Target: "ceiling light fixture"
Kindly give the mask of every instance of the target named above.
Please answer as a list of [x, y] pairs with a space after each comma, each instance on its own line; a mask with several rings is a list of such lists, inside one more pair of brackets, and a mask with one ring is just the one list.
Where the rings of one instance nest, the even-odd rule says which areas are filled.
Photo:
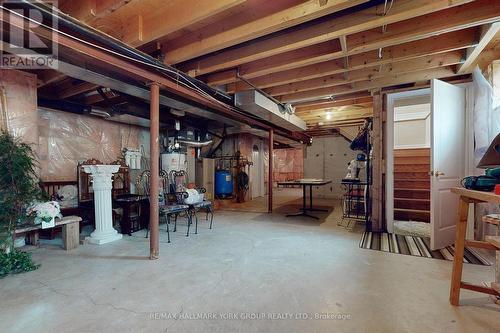
[[325, 116], [326, 120], [331, 120], [332, 118], [332, 112], [328, 111]]

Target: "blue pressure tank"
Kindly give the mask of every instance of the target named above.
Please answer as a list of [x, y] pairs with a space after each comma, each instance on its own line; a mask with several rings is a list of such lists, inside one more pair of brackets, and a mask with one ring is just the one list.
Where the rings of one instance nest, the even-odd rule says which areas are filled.
[[233, 192], [233, 178], [231, 172], [227, 170], [217, 170], [215, 173], [215, 195], [219, 197], [224, 197], [231, 196]]

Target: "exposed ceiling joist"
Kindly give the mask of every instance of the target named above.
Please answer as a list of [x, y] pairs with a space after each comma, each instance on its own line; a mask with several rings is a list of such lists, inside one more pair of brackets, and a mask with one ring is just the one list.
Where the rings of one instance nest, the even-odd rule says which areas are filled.
[[[383, 5], [372, 7], [358, 12], [309, 25], [301, 29], [294, 30], [261, 40], [194, 61], [181, 67], [185, 70], [196, 70], [199, 75], [234, 67], [245, 63], [261, 59], [281, 53], [313, 45], [344, 36], [379, 27], [383, 25], [393, 23], [471, 2], [473, 0], [459, 0], [455, 1], [443, 0], [398, 0], [387, 14], [383, 15]], [[480, 2], [485, 0], [477, 0]]]
[[326, 98], [314, 100], [304, 101], [299, 101], [292, 104], [296, 107], [317, 106], [325, 103], [336, 102], [342, 102], [355, 99], [368, 97], [372, 97], [370, 93], [368, 92], [353, 92], [355, 93], [345, 94], [340, 96], [336, 96], [333, 99], [330, 95]]
[[80, 0], [76, 1], [72, 0], [61, 1], [59, 8], [64, 12], [71, 16], [88, 24], [93, 24], [97, 20], [102, 18], [110, 14], [134, 0]]
[[73, 82], [69, 82], [59, 87], [58, 85], [57, 90], [57, 97], [60, 99], [64, 99], [81, 94], [87, 92], [94, 90], [99, 87], [98, 86], [92, 83], [86, 82], [75, 84]]
[[[65, 2], [61, 7], [62, 11], [119, 39], [132, 46], [139, 46], [153, 41], [157, 39], [190, 26], [200, 21], [246, 2], [246, 0], [224, 0], [210, 1], [188, 0], [174, 0], [170, 1], [156, 0], [143, 1], [135, 0], [71, 0]], [[172, 19], [166, 20], [167, 16]]]
[[303, 100], [310, 100], [360, 91], [362, 91], [391, 86], [401, 84], [410, 83], [438, 78], [449, 77], [456, 75], [455, 70], [450, 67], [442, 67], [440, 68], [434, 69], [410, 73], [401, 74], [397, 75], [393, 75], [370, 81], [364, 81], [352, 83], [352, 85], [344, 85], [340, 86], [323, 88], [307, 91], [279, 96], [278, 99], [282, 102], [286, 102], [291, 103]]
[[302, 113], [307, 112], [327, 109], [344, 106], [358, 105], [365, 106], [372, 104], [372, 97], [371, 96], [367, 97], [363, 97], [337, 101], [332, 101], [321, 103], [310, 105], [300, 106], [296, 106], [295, 113], [300, 116]]
[[[239, 66], [237, 70], [242, 77], [251, 78], [291, 69], [329, 60], [340, 58], [343, 54], [340, 43], [338, 39], [332, 40], [318, 44], [313, 47], [308, 47], [299, 49], [262, 59]], [[233, 76], [232, 77], [233, 71], [229, 71], [230, 79], [222, 83], [234, 82], [238, 80], [237, 75]], [[207, 80], [211, 80], [209, 76]]]
[[[398, 63], [402, 61], [409, 61], [413, 59], [418, 62], [420, 57], [434, 55], [440, 58], [440, 53], [463, 49], [471, 46], [476, 45], [476, 28], [469, 29], [453, 32], [428, 39], [394, 46], [384, 49], [380, 55], [377, 51], [368, 52], [349, 57], [349, 66], [347, 70], [351, 71], [389, 64], [397, 68], [399, 67]], [[256, 78], [249, 80], [255, 85], [262, 89], [307, 80], [343, 73], [345, 69], [342, 62], [338, 60], [332, 60], [291, 70]], [[238, 83], [228, 85], [227, 91], [230, 92], [248, 89], [248, 86]]]
[[[346, 69], [343, 62], [338, 59], [322, 62], [285, 71], [269, 74], [265, 76], [252, 78], [251, 80], [253, 84], [261, 88], [265, 88], [283, 84], [335, 74], [341, 73], [346, 70], [354, 70], [384, 64], [411, 59], [423, 56], [472, 47], [477, 44], [477, 28], [470, 28], [452, 32], [425, 39], [383, 48], [381, 52], [377, 50], [349, 56], [348, 68]], [[211, 85], [219, 85], [235, 81], [233, 72], [223, 72], [219, 73], [207, 75], [206, 82]], [[239, 82], [228, 86], [228, 92], [243, 90], [248, 88]]]
[[203, 36], [203, 31], [201, 36], [194, 42], [172, 50], [166, 49], [167, 56], [166, 61], [171, 64], [178, 63], [184, 61], [216, 51], [290, 27], [329, 14], [363, 3], [368, 0], [329, 0], [325, 5], [320, 5], [317, 0], [309, 0], [302, 3], [282, 10], [264, 17], [259, 17], [250, 22], [228, 29], [227, 29], [222, 22], [219, 33], [208, 36]]
[[[164, 2], [158, 3], [156, 10], [146, 12], [148, 13], [142, 16], [142, 35], [137, 34], [134, 30], [130, 31], [122, 37], [123, 41], [133, 46], [139, 46], [150, 42], [190, 26], [211, 16], [215, 15], [233, 7], [240, 5], [247, 0], [222, 0], [212, 1], [184, 0], [180, 1], [176, 0], [174, 1]], [[165, 17], [172, 17], [166, 21]], [[167, 58], [172, 57], [168, 53]]]
[[47, 85], [52, 84], [61, 80], [65, 78], [65, 75], [58, 72], [54, 70], [44, 70], [46, 71], [41, 71], [37, 73], [38, 84], [38, 88], [41, 88]]
[[496, 0], [478, 0], [470, 3], [425, 15], [390, 24], [386, 28], [385, 32], [380, 29], [373, 29], [365, 31], [347, 37], [348, 48], [351, 53], [360, 53], [393, 45], [431, 37], [435, 35], [482, 25], [483, 24], [494, 22], [500, 19], [500, 2]]
[[[323, 111], [314, 112], [302, 116], [305, 121], [306, 121], [308, 126], [319, 123], [327, 124], [332, 122], [356, 119], [370, 117], [373, 113], [373, 109], [370, 107], [366, 108], [348, 108], [343, 110]], [[326, 116], [328, 112], [328, 118]]]
[[463, 53], [460, 51], [450, 51], [452, 52], [438, 54], [409, 60], [352, 71], [348, 72], [348, 78], [340, 74], [322, 77], [273, 87], [265, 90], [270, 95], [275, 96], [311, 90], [319, 88], [349, 84], [354, 82], [371, 80], [390, 75], [405, 73], [439, 67], [460, 64], [463, 60]]
[[479, 57], [483, 51], [493, 39], [500, 31], [500, 21], [492, 24], [482, 27], [481, 32], [481, 36], [479, 42], [476, 47], [468, 50], [467, 58], [460, 68], [459, 67], [458, 73], [471, 73], [475, 66]]

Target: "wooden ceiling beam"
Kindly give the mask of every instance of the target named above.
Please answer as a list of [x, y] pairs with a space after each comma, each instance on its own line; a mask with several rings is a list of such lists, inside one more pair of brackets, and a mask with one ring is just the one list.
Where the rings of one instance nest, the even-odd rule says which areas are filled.
[[304, 120], [308, 125], [312, 123], [319, 122], [323, 122], [325, 125], [331, 122], [347, 120], [358, 119], [369, 117], [373, 114], [373, 108], [369, 107], [370, 108], [363, 108], [349, 109], [341, 111], [329, 111], [327, 110], [315, 112], [313, 113], [300, 115], [300, 118]]
[[368, 97], [363, 97], [337, 101], [332, 101], [316, 104], [302, 106], [298, 106], [294, 109], [296, 114], [301, 114], [302, 112], [306, 112], [325, 109], [339, 107], [343, 106], [358, 105], [372, 105], [372, 97], [370, 96]]
[[[351, 71], [361, 69], [414, 59], [424, 56], [468, 48], [477, 44], [477, 28], [470, 28], [463, 30], [457, 31], [422, 40], [411, 42], [382, 49], [380, 56], [378, 51], [373, 51], [355, 55], [349, 57], [348, 66], [347, 70]], [[249, 80], [255, 85], [262, 89], [295, 82], [343, 73], [346, 69], [342, 61], [338, 59], [316, 64], [254, 78]], [[236, 91], [248, 89], [248, 86], [239, 82], [228, 85], [227, 91], [231, 93]], [[224, 74], [220, 73], [212, 76], [219, 75], [217, 79], [219, 83]]]
[[294, 107], [298, 107], [317, 106], [323, 104], [333, 102], [342, 102], [355, 99], [368, 97], [372, 97], [370, 93], [366, 92], [353, 92], [355, 93], [346, 94], [339, 96], [335, 96], [335, 98], [327, 97], [329, 98], [320, 99], [305, 101], [300, 101], [293, 103]]
[[47, 85], [49, 85], [62, 80], [66, 77], [65, 75], [61, 73], [54, 70], [47, 70], [37, 73], [38, 84], [38, 88], [41, 88]]
[[455, 65], [461, 63], [464, 59], [462, 51], [458, 50], [449, 52], [398, 62], [391, 63], [347, 72], [347, 78], [341, 74], [332, 75], [273, 87], [265, 89], [266, 93], [275, 96], [293, 93], [321, 88], [346, 84], [361, 81], [371, 80], [389, 75], [417, 71], [445, 66]]
[[340, 37], [379, 27], [385, 24], [389, 24], [438, 11], [471, 2], [473, 0], [459, 0], [455, 1], [443, 0], [398, 0], [387, 14], [383, 15], [383, 4], [353, 13], [323, 21], [295, 30], [291, 30], [273, 37], [267, 38], [244, 45], [193, 61], [183, 66], [183, 70], [196, 70], [199, 75], [222, 70], [289, 51], [317, 44]]
[[67, 0], [59, 3], [59, 8], [60, 10], [74, 18], [84, 22], [89, 23], [95, 19], [96, 9], [96, 0], [83, 0], [77, 1]]
[[71, 0], [67, 0], [60, 3], [59, 9], [72, 17], [91, 25], [97, 20], [103, 18], [131, 2], [133, 0], [77, 0], [79, 1]]
[[65, 84], [65, 85], [61, 87], [57, 87], [57, 97], [60, 99], [64, 99], [84, 93], [95, 89], [99, 87], [98, 86], [94, 84], [87, 82], [79, 83], [75, 84], [72, 82], [68, 83], [70, 84]]
[[440, 34], [482, 25], [483, 24], [494, 22], [500, 20], [500, 2], [496, 0], [478, 0], [473, 2], [459, 6], [402, 21], [387, 25], [385, 32], [380, 29], [373, 29], [361, 32], [348, 36], [347, 41], [349, 52], [353, 54], [369, 51], [397, 44], [409, 42], [434, 36]]
[[95, 17], [99, 19], [111, 14], [112, 13], [117, 10], [121, 8], [129, 3], [134, 0], [96, 0], [96, 10]]
[[313, 123], [307, 124], [308, 129], [306, 131], [307, 134], [310, 130], [325, 130], [332, 129], [343, 126], [352, 126], [360, 124], [363, 124], [366, 118], [370, 118], [373, 116], [368, 116], [364, 118], [358, 118], [345, 120], [331, 121], [333, 122], [324, 123], [324, 121], [322, 125], [319, 125], [319, 121]]
[[184, 61], [216, 51], [284, 29], [360, 4], [368, 1], [366, 0], [329, 0], [323, 6], [319, 4], [317, 0], [308, 0], [303, 3], [293, 6], [267, 16], [257, 18], [250, 22], [228, 29], [222, 24], [219, 33], [208, 36], [203, 36], [203, 31], [197, 41], [172, 50], [165, 49], [168, 56], [166, 58], [169, 64], [175, 64]]
[[437, 78], [448, 77], [456, 75], [454, 68], [450, 67], [440, 67], [440, 68], [416, 72], [393, 75], [369, 81], [354, 82], [352, 85], [345, 85], [333, 87], [329, 87], [279, 96], [277, 99], [283, 102], [291, 103], [306, 100], [311, 100], [360, 91], [368, 91], [373, 89], [386, 87], [401, 84], [410, 83]]
[[169, 1], [159, 0], [142, 1], [136, 0], [68, 0], [61, 4], [60, 8], [64, 12], [119, 39], [132, 46], [137, 47], [148, 43], [172, 33], [183, 29], [217, 14], [246, 2], [248, 0], [224, 0], [210, 1], [188, 0], [173, 0]]
[[[150, 42], [180, 30], [236, 6], [239, 6], [247, 0], [222, 0], [212, 1], [184, 0], [180, 1], [176, 0], [164, 3], [159, 1], [157, 10], [148, 10], [141, 17], [142, 26], [140, 35], [133, 29], [126, 32], [122, 37], [122, 41], [136, 47]], [[167, 58], [171, 59], [171, 54], [167, 54]], [[126, 27], [129, 22], [123, 22]]]
[[476, 47], [469, 49], [465, 62], [459, 67], [458, 73], [471, 73], [476, 65], [478, 58], [484, 50], [500, 31], [500, 21], [492, 24], [481, 27], [481, 36], [479, 42]]
[[[333, 40], [315, 45], [314, 48], [308, 47], [283, 53], [256, 61], [241, 65], [238, 69], [240, 75], [246, 78], [251, 78], [277, 72], [296, 68], [341, 57], [344, 54], [341, 48], [341, 45], [338, 39]], [[232, 81], [237, 80], [237, 77], [231, 79]]]

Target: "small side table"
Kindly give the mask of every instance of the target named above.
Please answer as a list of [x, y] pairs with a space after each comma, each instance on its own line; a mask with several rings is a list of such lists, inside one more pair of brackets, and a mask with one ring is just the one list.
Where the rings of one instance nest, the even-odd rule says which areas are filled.
[[486, 192], [464, 189], [466, 188], [452, 188], [451, 192], [459, 195], [459, 209], [456, 229], [455, 250], [451, 280], [450, 297], [449, 301], [453, 305], [458, 306], [461, 288], [496, 296], [500, 296], [499, 292], [493, 288], [468, 283], [461, 280], [462, 276], [464, 250], [465, 246], [495, 250], [500, 250], [493, 243], [489, 242], [470, 240], [465, 239], [466, 233], [468, 212], [469, 208], [469, 203], [478, 203], [487, 202], [500, 204], [500, 195], [497, 195], [492, 192]]
[[147, 202], [147, 197], [143, 196], [130, 194], [131, 195], [123, 195], [115, 199], [115, 203], [123, 209], [123, 216], [120, 222], [120, 226], [122, 234], [126, 234], [130, 236], [132, 232], [135, 232], [142, 229], [144, 225], [143, 220], [143, 204]]

